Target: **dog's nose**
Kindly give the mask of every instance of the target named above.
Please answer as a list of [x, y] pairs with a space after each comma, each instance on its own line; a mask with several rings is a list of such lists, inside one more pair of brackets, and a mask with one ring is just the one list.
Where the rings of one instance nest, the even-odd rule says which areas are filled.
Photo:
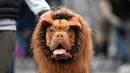
[[65, 33], [63, 32], [57, 32], [53, 35], [55, 35], [55, 37], [59, 38], [63, 38], [65, 35]]

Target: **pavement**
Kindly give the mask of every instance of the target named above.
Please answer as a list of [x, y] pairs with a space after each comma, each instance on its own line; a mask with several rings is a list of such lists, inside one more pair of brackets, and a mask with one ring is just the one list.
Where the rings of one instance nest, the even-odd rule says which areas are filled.
[[[104, 60], [104, 62], [100, 60], [98, 61], [94, 60], [91, 65], [91, 71], [92, 69], [91, 73], [130, 73], [130, 64], [125, 64], [121, 66], [115, 67], [117, 66], [113, 67], [115, 66], [111, 64], [115, 64], [110, 60]], [[37, 73], [36, 65], [32, 59], [16, 59], [15, 66], [15, 73]], [[106, 62], [106, 66], [105, 64]]]
[[33, 60], [28, 58], [29, 59], [16, 59], [15, 64], [15, 73], [37, 73], [36, 65]]

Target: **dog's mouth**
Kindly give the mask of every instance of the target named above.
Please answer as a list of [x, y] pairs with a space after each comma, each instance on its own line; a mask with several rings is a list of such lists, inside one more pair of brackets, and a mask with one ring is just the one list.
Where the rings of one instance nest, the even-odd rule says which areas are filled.
[[64, 47], [61, 46], [63, 45], [58, 45], [57, 48], [52, 51], [52, 55], [51, 58], [56, 61], [62, 61], [60, 60], [64, 61], [62, 60], [67, 60], [72, 58], [72, 54], [69, 50], [68, 52]]

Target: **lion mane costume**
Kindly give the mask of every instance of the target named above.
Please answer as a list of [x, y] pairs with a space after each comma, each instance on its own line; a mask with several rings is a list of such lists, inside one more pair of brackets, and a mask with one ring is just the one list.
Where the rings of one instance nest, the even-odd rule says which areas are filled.
[[68, 9], [63, 7], [62, 7], [55, 9], [47, 12], [41, 15], [41, 17], [40, 17], [37, 25], [32, 36], [32, 45], [34, 56], [34, 58], [38, 66], [38, 73], [89, 73], [89, 63], [91, 59], [93, 54], [91, 36], [91, 31], [83, 19], [80, 15], [75, 13]]

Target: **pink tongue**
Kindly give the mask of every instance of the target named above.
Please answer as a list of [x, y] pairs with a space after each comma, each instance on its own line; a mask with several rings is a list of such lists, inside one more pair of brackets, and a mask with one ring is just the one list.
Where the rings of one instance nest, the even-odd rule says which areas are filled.
[[67, 51], [63, 49], [56, 49], [58, 50], [54, 50], [53, 53], [54, 55], [61, 54], [65, 53]]

